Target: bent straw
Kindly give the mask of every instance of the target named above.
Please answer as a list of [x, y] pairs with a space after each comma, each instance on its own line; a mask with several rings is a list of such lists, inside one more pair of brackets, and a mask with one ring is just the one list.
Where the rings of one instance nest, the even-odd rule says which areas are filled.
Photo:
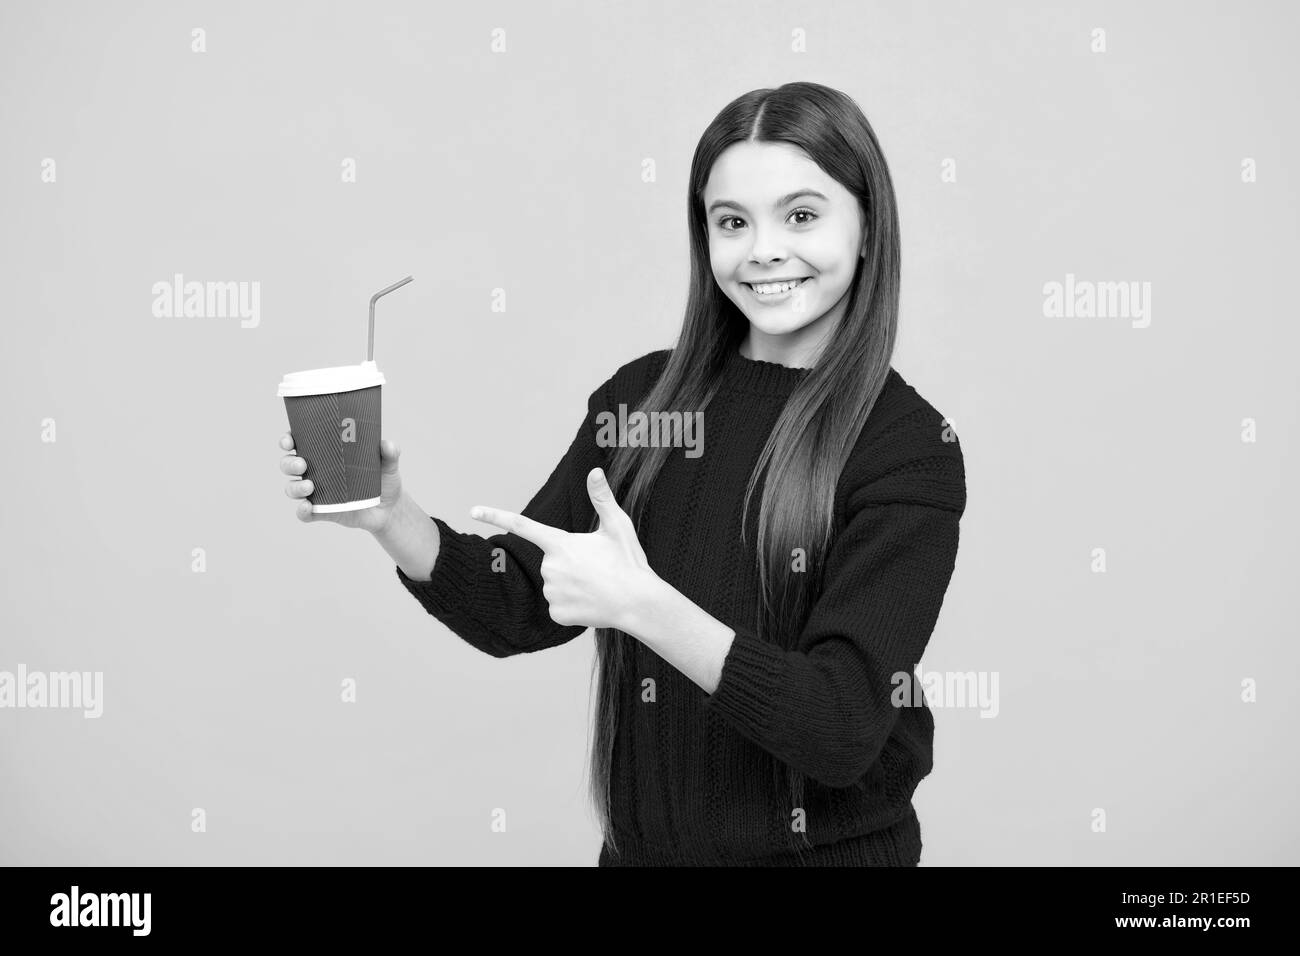
[[373, 363], [375, 316], [375, 305], [379, 298], [414, 280], [412, 276], [408, 276], [374, 294], [370, 299], [369, 308], [368, 348], [367, 361]]

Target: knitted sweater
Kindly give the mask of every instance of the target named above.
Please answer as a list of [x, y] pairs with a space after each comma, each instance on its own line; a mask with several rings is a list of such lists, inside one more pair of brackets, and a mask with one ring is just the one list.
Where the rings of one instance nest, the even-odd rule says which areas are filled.
[[[706, 410], [704, 454], [691, 457], [674, 448], [656, 480], [641, 527], [642, 548], [654, 573], [736, 633], [712, 695], [635, 639], [635, 664], [622, 692], [611, 779], [612, 823], [620, 855], [603, 846], [597, 865], [917, 865], [922, 833], [911, 800], [918, 782], [932, 770], [933, 717], [919, 693], [901, 708], [891, 702], [901, 673], [911, 678], [933, 631], [955, 563], [965, 496], [964, 457], [940, 415], [892, 368], [836, 486], [832, 543], [825, 556], [823, 585], [793, 649], [788, 651], [755, 637], [758, 584], [754, 527], [740, 544], [740, 512], [748, 477], [786, 399], [807, 370], [746, 358], [734, 350], [723, 365], [722, 385]], [[430, 614], [471, 645], [496, 658], [535, 652], [573, 640], [588, 629], [553, 623], [542, 591], [541, 548], [509, 532], [483, 536], [458, 532], [433, 515], [442, 540], [429, 582], [415, 582], [396, 567], [398, 579]], [[596, 442], [597, 415], [626, 403], [629, 414], [657, 379], [670, 352], [660, 349], [626, 364], [590, 395], [587, 415], [566, 454], [522, 513], [547, 525], [585, 533], [593, 515], [584, 477], [594, 467], [608, 468], [611, 449]], [[802, 820], [812, 850], [790, 851], [797, 814], [773, 781], [773, 760], [790, 764], [807, 775]], [[643, 701], [643, 679], [654, 679], [655, 700]], [[495, 548], [504, 549], [507, 560], [492, 567]], [[761, 482], [750, 505], [753, 523]]]

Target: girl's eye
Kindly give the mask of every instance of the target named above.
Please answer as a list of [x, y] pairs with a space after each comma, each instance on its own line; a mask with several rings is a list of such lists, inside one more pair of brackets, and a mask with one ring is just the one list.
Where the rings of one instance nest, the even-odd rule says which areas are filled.
[[[803, 215], [811, 218], [798, 221], [794, 224], [799, 225], [804, 225], [819, 217], [816, 212], [805, 207], [801, 207], [791, 212], [788, 218]], [[728, 228], [727, 223], [735, 221], [743, 222], [742, 218], [732, 215], [724, 215], [717, 220], [717, 225], [723, 232], [736, 230]]]

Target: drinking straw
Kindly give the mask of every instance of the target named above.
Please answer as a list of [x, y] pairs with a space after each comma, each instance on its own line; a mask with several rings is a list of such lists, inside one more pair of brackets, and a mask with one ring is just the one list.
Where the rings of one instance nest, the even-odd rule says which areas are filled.
[[379, 291], [371, 297], [369, 305], [369, 320], [367, 361], [373, 363], [375, 318], [375, 305], [379, 298], [414, 280], [412, 275], [407, 277]]

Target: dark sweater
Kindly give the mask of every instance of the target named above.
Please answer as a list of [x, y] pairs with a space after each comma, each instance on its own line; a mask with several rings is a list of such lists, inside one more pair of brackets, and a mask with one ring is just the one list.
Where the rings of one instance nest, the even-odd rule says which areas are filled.
[[[657, 479], [642, 523], [642, 544], [650, 566], [660, 577], [736, 633], [713, 695], [634, 639], [635, 665], [623, 694], [613, 760], [612, 821], [621, 857], [602, 847], [598, 865], [916, 865], [921, 853], [920, 827], [910, 799], [932, 767], [933, 717], [926, 705], [894, 707], [895, 673], [913, 674], [933, 631], [955, 563], [965, 493], [963, 454], [940, 414], [892, 369], [836, 487], [833, 538], [821, 591], [792, 652], [755, 638], [758, 586], [753, 525], [742, 550], [739, 519], [747, 480], [785, 400], [806, 371], [733, 354], [724, 366], [722, 387], [705, 412], [704, 454], [693, 458], [674, 448]], [[462, 534], [434, 516], [442, 540], [429, 582], [414, 582], [397, 567], [398, 578], [428, 612], [471, 645], [495, 657], [534, 652], [575, 639], [588, 629], [554, 624], [542, 593], [541, 549], [514, 534]], [[547, 482], [521, 513], [567, 531], [586, 532], [593, 515], [584, 477], [594, 467], [608, 468], [611, 449], [598, 446], [596, 414], [627, 404], [629, 413], [657, 379], [670, 352], [660, 349], [626, 364], [589, 397], [587, 418]], [[784, 761], [805, 773], [804, 823], [812, 851], [791, 852], [792, 809], [773, 781], [773, 761]], [[642, 680], [655, 679], [656, 700], [642, 702]], [[494, 547], [506, 551], [505, 570], [492, 570]]]

